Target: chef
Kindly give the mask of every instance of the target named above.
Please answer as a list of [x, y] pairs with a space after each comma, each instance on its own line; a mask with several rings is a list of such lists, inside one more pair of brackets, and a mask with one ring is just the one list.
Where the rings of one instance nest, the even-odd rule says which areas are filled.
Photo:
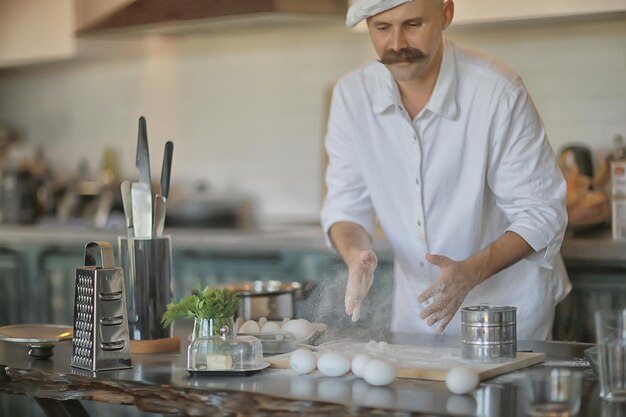
[[549, 339], [556, 305], [571, 289], [559, 252], [567, 220], [565, 208], [566, 187], [539, 115], [520, 77], [511, 68], [487, 55], [463, 48], [442, 35], [454, 18], [453, 0], [356, 0], [347, 12], [347, 27], [353, 27], [364, 19], [379, 59], [340, 78], [334, 89], [326, 139], [329, 164], [326, 175], [328, 191], [320, 217], [329, 244], [337, 251], [348, 267], [345, 301], [346, 313], [358, 321], [361, 304], [372, 284], [378, 260], [372, 246], [377, 216], [394, 253], [394, 294], [392, 330], [422, 333], [439, 331], [454, 335], [460, 333], [459, 307], [484, 303], [517, 306], [517, 330], [519, 339]]

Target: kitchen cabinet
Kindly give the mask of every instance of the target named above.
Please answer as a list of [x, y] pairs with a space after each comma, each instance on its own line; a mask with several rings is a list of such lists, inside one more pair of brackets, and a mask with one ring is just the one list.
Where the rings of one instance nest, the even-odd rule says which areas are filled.
[[0, 325], [6, 325], [12, 323], [20, 323], [27, 320], [27, 313], [18, 295], [22, 294], [26, 294], [24, 269], [25, 263], [22, 254], [18, 251], [5, 248], [0, 248], [0, 294], [2, 294], [0, 302]]
[[572, 286], [572, 292], [557, 306], [553, 335], [555, 340], [562, 340], [582, 342], [595, 342], [594, 311], [603, 308], [623, 308], [626, 304], [626, 242], [613, 241], [611, 237], [611, 230], [607, 227], [597, 227], [582, 233], [565, 239], [561, 248], [561, 252]]
[[565, 19], [607, 15], [621, 13], [626, 13], [626, 2], [622, 0], [527, 0], [523, 1], [509, 0], [455, 0], [454, 26], [467, 26], [475, 24], [483, 24], [504, 22], [527, 21], [542, 19], [558, 18]]
[[[306, 296], [296, 300], [295, 315], [316, 322], [333, 321], [348, 325], [350, 318], [344, 314], [343, 295], [347, 270], [339, 257], [326, 249], [319, 228], [293, 232], [258, 233], [201, 231], [195, 232], [177, 230], [172, 234], [173, 296], [177, 301], [194, 289], [226, 283], [257, 280], [297, 281], [311, 284]], [[117, 232], [88, 230], [63, 233], [56, 229], [45, 230], [34, 227], [3, 226], [0, 235], [0, 291], [0, 307], [6, 309], [6, 314], [0, 315], [0, 325], [37, 322], [44, 323], [71, 324], [73, 319], [73, 292], [76, 267], [84, 264], [84, 244], [96, 240], [105, 240], [117, 247]], [[361, 320], [352, 327], [365, 331], [371, 325], [387, 331], [390, 323], [393, 282], [393, 262], [387, 251], [380, 250], [377, 277], [363, 306]], [[118, 254], [115, 262], [119, 264]]]
[[73, 323], [73, 308], [76, 267], [84, 265], [84, 255], [81, 248], [61, 248], [53, 246], [43, 246], [37, 255], [37, 265], [36, 274], [38, 283], [32, 287], [31, 294], [38, 296], [38, 312], [39, 318], [38, 322], [47, 323], [69, 324]]
[[80, 28], [88, 26], [109, 15], [119, 9], [131, 3], [136, 0], [75, 0], [76, 8], [76, 28]]
[[[200, 287], [231, 282], [272, 279], [314, 283], [307, 297], [296, 301], [295, 315], [311, 321], [349, 325], [359, 331], [374, 328], [387, 331], [390, 322], [393, 287], [393, 259], [387, 241], [377, 238], [375, 249], [379, 256], [379, 264], [373, 286], [362, 308], [362, 320], [352, 325], [343, 311], [346, 268], [338, 256], [326, 249], [320, 227], [304, 226], [274, 231], [243, 231], [171, 229], [173, 260], [173, 294], [177, 300]], [[84, 244], [96, 240], [105, 240], [117, 247], [118, 231], [76, 230], [22, 226], [0, 226], [0, 324], [44, 322], [71, 324], [73, 315], [73, 291], [75, 268], [83, 264]], [[626, 242], [612, 242], [608, 228], [565, 240], [561, 251], [573, 285], [572, 294], [557, 307], [553, 339], [583, 342], [593, 342], [593, 311], [600, 307], [626, 305]]]
[[188, 30], [195, 31], [205, 29], [227, 28], [249, 26], [258, 24], [265, 25], [270, 24], [315, 22], [320, 18], [324, 20], [329, 17], [343, 20], [347, 9], [347, 0], [282, 0], [260, 1], [238, 0], [180, 0], [176, 1], [166, 0], [115, 0], [108, 2], [104, 0], [77, 0], [79, 6], [78, 31], [79, 35], [89, 35], [113, 30], [128, 33], [184, 33]]
[[0, 0], [0, 67], [8, 67], [63, 59], [71, 57], [75, 54], [77, 48], [74, 33], [75, 26], [74, 15], [74, 0], [23, 1], [7, 0]]
[[599, 309], [608, 308], [623, 308], [626, 304], [626, 261], [605, 261], [595, 262], [571, 260], [566, 260], [566, 266], [572, 286], [572, 291], [559, 305], [557, 309], [553, 335], [555, 340], [562, 340], [591, 343], [595, 343], [596, 339], [595, 335], [594, 312]]

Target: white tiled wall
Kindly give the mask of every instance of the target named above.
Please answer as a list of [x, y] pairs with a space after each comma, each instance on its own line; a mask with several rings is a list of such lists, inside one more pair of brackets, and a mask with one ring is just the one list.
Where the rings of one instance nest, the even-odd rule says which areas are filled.
[[[218, 191], [237, 190], [255, 197], [262, 217], [274, 218], [282, 217], [316, 219], [322, 187], [322, 143], [328, 92], [337, 77], [375, 56], [366, 34], [349, 32], [340, 23], [300, 28], [285, 27], [243, 30], [221, 33], [200, 33], [167, 39], [139, 38], [112, 41], [94, 40], [80, 41], [82, 59], [0, 72], [0, 121], [16, 126], [27, 139], [27, 146], [43, 144], [47, 156], [57, 170], [73, 171], [81, 157], [86, 157], [95, 169], [106, 146], [117, 150], [125, 177], [137, 177], [134, 162], [137, 117], [144, 114], [147, 118], [154, 180], [158, 182], [163, 144], [168, 138], [175, 141], [173, 180], [179, 190], [204, 178]], [[613, 133], [626, 134], [626, 24], [623, 18], [614, 20], [452, 30], [448, 35], [466, 46], [491, 52], [521, 73], [545, 121], [553, 148], [557, 149], [567, 142], [581, 142], [593, 147], [599, 159], [610, 146]]]

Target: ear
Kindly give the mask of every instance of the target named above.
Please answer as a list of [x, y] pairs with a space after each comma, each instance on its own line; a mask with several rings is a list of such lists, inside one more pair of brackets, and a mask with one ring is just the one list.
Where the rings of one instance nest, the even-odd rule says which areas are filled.
[[449, 26], [453, 19], [454, 13], [454, 4], [453, 0], [446, 0], [443, 5], [443, 16], [444, 18], [442, 30], [444, 30]]

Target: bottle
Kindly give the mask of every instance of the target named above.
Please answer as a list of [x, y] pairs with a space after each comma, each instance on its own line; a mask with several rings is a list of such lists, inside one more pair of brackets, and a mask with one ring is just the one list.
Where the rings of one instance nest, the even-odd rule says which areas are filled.
[[2, 222], [6, 224], [31, 224], [35, 222], [36, 218], [36, 184], [31, 174], [26, 170], [9, 167], [5, 167], [2, 174], [2, 181], [0, 184], [0, 204], [2, 215]]
[[615, 134], [613, 138], [613, 147], [604, 160], [593, 179], [592, 184], [593, 189], [598, 190], [604, 190], [610, 185], [611, 177], [611, 171], [610, 167], [611, 161], [621, 160], [626, 159], [626, 148], [623, 142], [623, 136], [620, 134]]
[[612, 159], [610, 161], [611, 183], [612, 207], [612, 234], [613, 240], [626, 241], [626, 150], [623, 146], [623, 137], [617, 134], [614, 139], [615, 148], [611, 155]]

